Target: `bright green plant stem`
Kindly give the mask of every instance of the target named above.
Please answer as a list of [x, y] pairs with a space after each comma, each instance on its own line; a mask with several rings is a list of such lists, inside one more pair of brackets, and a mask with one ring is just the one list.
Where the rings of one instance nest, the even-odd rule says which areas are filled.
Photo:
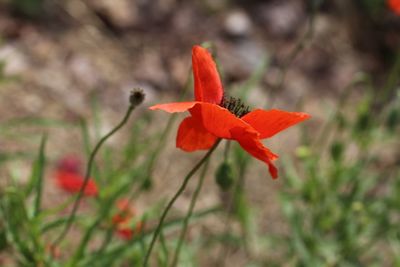
[[156, 241], [159, 235], [164, 223], [164, 221], [169, 211], [175, 202], [185, 189], [190, 179], [196, 172], [207, 160], [216, 148], [220, 142], [221, 140], [220, 138], [213, 146], [185, 177], [183, 182], [179, 189], [178, 190], [169, 202], [162, 215], [155, 231], [143, 262], [143, 266], [146, 267], [148, 266], [148, 262], [152, 251]]
[[36, 194], [35, 201], [34, 210], [33, 214], [35, 217], [39, 215], [41, 211], [41, 206], [42, 196], [43, 184], [44, 168], [46, 159], [45, 158], [45, 148], [47, 140], [47, 135], [43, 135], [40, 146], [39, 153], [35, 167], [36, 172], [33, 173], [36, 174], [35, 181], [35, 188]]
[[177, 266], [178, 261], [180, 252], [183, 242], [184, 238], [186, 234], [189, 223], [189, 221], [193, 213], [194, 208], [197, 201], [198, 196], [202, 188], [203, 183], [205, 178], [208, 167], [209, 160], [206, 160], [206, 161], [197, 184], [195, 192], [193, 194], [190, 204], [189, 209], [184, 219], [183, 224], [178, 241], [178, 243], [176, 247], [171, 265], [172, 267]]
[[53, 243], [53, 247], [57, 245], [61, 242], [68, 232], [74, 220], [75, 216], [80, 204], [83, 194], [84, 190], [88, 184], [94, 162], [95, 157], [101, 147], [106, 141], [109, 138], [126, 124], [132, 112], [136, 106], [130, 105], [124, 117], [118, 125], [107, 134], [103, 137], [99, 141], [91, 153], [87, 165], [86, 172], [83, 184], [78, 194], [68, 220], [67, 219], [66, 225], [61, 234], [57, 237]]

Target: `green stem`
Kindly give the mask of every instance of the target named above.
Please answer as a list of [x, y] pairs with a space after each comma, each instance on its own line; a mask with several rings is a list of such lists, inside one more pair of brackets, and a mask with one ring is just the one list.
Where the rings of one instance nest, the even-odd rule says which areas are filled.
[[216, 141], [216, 142], [213, 146], [205, 155], [186, 176], [182, 184], [171, 200], [169, 202], [162, 215], [155, 231], [149, 247], [145, 256], [143, 264], [144, 267], [148, 266], [148, 262], [153, 248], [160, 232], [163, 226], [164, 221], [169, 211], [177, 199], [182, 193], [185, 189], [189, 180], [194, 174], [202, 165], [209, 157], [216, 148], [220, 142], [222, 140], [220, 139]]
[[177, 266], [177, 264], [179, 257], [180, 252], [183, 241], [186, 234], [190, 218], [191, 218], [198, 196], [202, 188], [203, 183], [205, 178], [208, 167], [209, 160], [207, 160], [203, 168], [202, 172], [198, 181], [196, 189], [192, 197], [190, 204], [189, 209], [185, 218], [184, 217], [183, 225], [174, 254], [171, 266], [173, 267]]
[[110, 137], [125, 125], [135, 107], [134, 105], [130, 105], [124, 117], [120, 123], [113, 129], [109, 133], [102, 137], [95, 147], [91, 153], [87, 164], [86, 173], [84, 179], [83, 185], [81, 187], [67, 222], [65, 227], [61, 234], [57, 237], [53, 243], [53, 246], [57, 246], [61, 242], [68, 232], [71, 227], [83, 196], [84, 190], [88, 184], [93, 165], [95, 157], [100, 148], [106, 140]]
[[36, 164], [35, 169], [37, 171], [36, 176], [36, 194], [34, 210], [34, 217], [38, 216], [41, 212], [41, 208], [40, 208], [42, 200], [43, 182], [44, 170], [45, 160], [46, 162], [45, 153], [45, 148], [47, 140], [47, 136], [46, 134], [42, 137], [39, 150], [39, 154], [35, 164]]
[[230, 144], [232, 143], [228, 140], [226, 140], [226, 144], [224, 152], [224, 162], [227, 162], [228, 160], [229, 153], [230, 149]]

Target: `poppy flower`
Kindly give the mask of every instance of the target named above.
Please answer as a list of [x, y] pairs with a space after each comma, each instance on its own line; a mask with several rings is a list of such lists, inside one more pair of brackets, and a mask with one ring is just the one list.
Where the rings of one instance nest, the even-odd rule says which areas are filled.
[[59, 259], [61, 256], [61, 252], [60, 248], [50, 244], [47, 244], [45, 247], [45, 251], [50, 254], [53, 258]]
[[59, 161], [57, 165], [57, 170], [60, 170], [72, 173], [77, 173], [75, 174], [81, 173], [81, 169], [82, 163], [79, 158], [73, 155], [66, 155], [60, 160]]
[[129, 205], [129, 201], [126, 199], [119, 199], [116, 204], [118, 211], [118, 213], [113, 216], [112, 221], [116, 228], [116, 232], [122, 239], [129, 240], [133, 237], [133, 235], [140, 232], [142, 228], [142, 223], [138, 222], [134, 228], [131, 225], [132, 220], [135, 215], [136, 215], [136, 211], [133, 207]]
[[163, 110], [170, 113], [189, 111], [190, 115], [183, 120], [179, 127], [176, 140], [176, 146], [181, 149], [188, 152], [211, 148], [219, 138], [237, 141], [244, 150], [254, 157], [266, 163], [270, 173], [273, 178], [278, 178], [278, 171], [272, 162], [279, 157], [264, 146], [261, 140], [272, 136], [285, 129], [309, 118], [310, 115], [300, 112], [289, 112], [275, 109], [269, 110], [258, 109], [250, 111], [248, 107], [243, 104], [241, 100], [225, 96], [220, 78], [215, 64], [209, 52], [205, 49], [199, 46], [194, 46], [192, 50], [192, 64], [194, 79], [194, 89], [195, 101], [185, 102], [160, 104], [150, 107], [151, 110]]
[[[68, 156], [61, 159], [58, 165], [55, 173], [57, 184], [60, 188], [70, 193], [78, 193], [81, 189], [84, 183], [84, 176], [80, 172], [80, 161], [75, 157]], [[88, 183], [84, 189], [83, 194], [86, 196], [94, 196], [98, 194], [97, 186], [93, 179], [89, 179]]]
[[400, 15], [400, 0], [388, 0], [387, 3], [387, 4], [392, 11], [398, 15]]

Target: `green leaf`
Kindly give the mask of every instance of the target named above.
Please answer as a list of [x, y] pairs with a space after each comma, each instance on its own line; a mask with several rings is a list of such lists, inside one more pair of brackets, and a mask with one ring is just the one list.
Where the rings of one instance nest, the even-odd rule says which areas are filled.
[[34, 165], [34, 175], [31, 179], [35, 180], [34, 181], [34, 190], [36, 193], [34, 204], [33, 216], [35, 217], [39, 215], [42, 197], [43, 182], [44, 170], [46, 162], [45, 153], [45, 147], [47, 140], [47, 135], [43, 135], [40, 145], [38, 156]]

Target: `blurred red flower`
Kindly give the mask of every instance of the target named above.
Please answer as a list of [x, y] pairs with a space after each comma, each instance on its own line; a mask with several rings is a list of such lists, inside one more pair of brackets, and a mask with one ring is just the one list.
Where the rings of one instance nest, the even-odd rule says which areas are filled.
[[149, 109], [154, 110], [160, 109], [171, 113], [189, 111], [191, 115], [183, 120], [179, 127], [176, 140], [176, 146], [181, 149], [188, 152], [203, 149], [208, 149], [212, 147], [218, 138], [222, 138], [237, 141], [244, 150], [254, 157], [266, 163], [273, 178], [278, 178], [278, 173], [277, 169], [272, 162], [279, 157], [262, 144], [261, 140], [272, 136], [285, 129], [309, 118], [309, 114], [298, 112], [290, 112], [279, 110], [263, 110], [259, 109], [249, 112], [248, 107], [244, 106], [240, 100], [224, 97], [224, 93], [220, 78], [215, 64], [209, 52], [205, 49], [199, 46], [194, 46], [192, 50], [192, 63], [194, 79], [194, 87], [195, 101], [154, 105]]
[[398, 15], [400, 15], [400, 0], [387, 0], [387, 4], [392, 11]]
[[60, 248], [57, 247], [50, 244], [46, 244], [45, 249], [45, 251], [51, 255], [52, 257], [57, 259], [61, 258], [61, 252]]
[[131, 223], [134, 216], [136, 216], [136, 211], [133, 207], [129, 205], [129, 201], [125, 198], [117, 201], [116, 205], [119, 212], [113, 216], [112, 221], [116, 228], [116, 232], [122, 239], [129, 240], [136, 234], [142, 230], [142, 223], [138, 222], [133, 228]]
[[[60, 160], [57, 166], [56, 172], [55, 174], [58, 186], [62, 189], [70, 193], [75, 193], [79, 192], [84, 182], [84, 176], [82, 176], [80, 172], [81, 166], [81, 162], [76, 157], [72, 156], [66, 156]], [[94, 196], [98, 194], [97, 186], [93, 179], [90, 178], [83, 192], [84, 195], [89, 196]]]

